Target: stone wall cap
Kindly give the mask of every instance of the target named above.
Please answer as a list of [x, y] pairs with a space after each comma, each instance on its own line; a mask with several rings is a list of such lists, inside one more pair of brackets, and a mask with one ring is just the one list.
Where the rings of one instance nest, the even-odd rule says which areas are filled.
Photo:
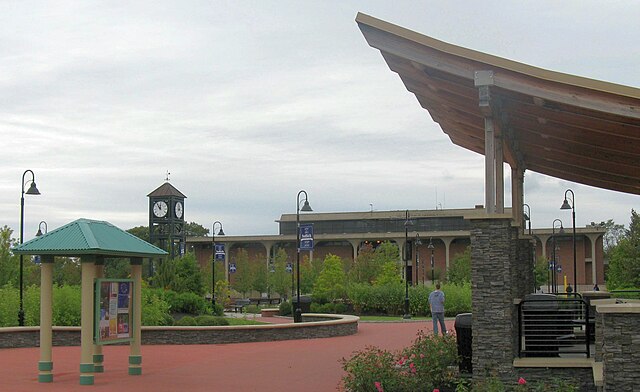
[[628, 302], [626, 303], [620, 303], [608, 304], [596, 305], [596, 311], [599, 313], [640, 313], [640, 303], [636, 302]]
[[548, 358], [518, 358], [514, 359], [513, 364], [514, 367], [550, 368], [592, 368], [595, 362], [593, 358]]

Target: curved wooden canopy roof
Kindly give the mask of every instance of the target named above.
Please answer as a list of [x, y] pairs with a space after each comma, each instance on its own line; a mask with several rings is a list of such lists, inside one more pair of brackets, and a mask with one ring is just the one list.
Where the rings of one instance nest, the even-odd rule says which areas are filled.
[[355, 19], [369, 45], [379, 50], [392, 71], [398, 73], [406, 88], [415, 95], [422, 107], [428, 110], [432, 118], [450, 138], [453, 143], [477, 153], [484, 154], [485, 116], [479, 105], [479, 91], [475, 81], [476, 71], [492, 71], [493, 77], [490, 83], [492, 114], [503, 140], [504, 160], [513, 167], [519, 167], [558, 178], [602, 188], [640, 195], [640, 89], [546, 70], [442, 42], [364, 14], [359, 13]]

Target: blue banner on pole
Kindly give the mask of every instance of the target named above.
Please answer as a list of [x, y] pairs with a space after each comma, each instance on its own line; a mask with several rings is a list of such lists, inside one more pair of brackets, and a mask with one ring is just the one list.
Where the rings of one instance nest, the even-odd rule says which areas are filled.
[[229, 273], [235, 273], [237, 269], [235, 263], [229, 263]]
[[225, 245], [223, 244], [215, 244], [215, 260], [222, 261], [226, 260], [225, 259]]
[[306, 224], [300, 225], [299, 232], [300, 238], [300, 250], [307, 250], [311, 251], [314, 247], [313, 230], [313, 224]]

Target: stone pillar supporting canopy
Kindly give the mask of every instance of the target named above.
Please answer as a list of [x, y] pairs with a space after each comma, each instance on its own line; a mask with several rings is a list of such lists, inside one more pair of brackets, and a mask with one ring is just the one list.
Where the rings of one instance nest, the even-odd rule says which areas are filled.
[[489, 370], [505, 381], [512, 380], [515, 375], [513, 361], [517, 354], [518, 317], [514, 299], [523, 298], [533, 285], [533, 269], [531, 265], [531, 241], [519, 239], [519, 227], [512, 225], [511, 215], [504, 214], [494, 215], [471, 220], [472, 312], [473, 337], [472, 358], [474, 379], [481, 379]]

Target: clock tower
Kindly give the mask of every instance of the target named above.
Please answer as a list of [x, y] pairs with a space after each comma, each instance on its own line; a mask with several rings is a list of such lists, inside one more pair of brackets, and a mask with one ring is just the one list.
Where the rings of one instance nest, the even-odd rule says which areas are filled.
[[155, 190], [148, 194], [149, 202], [149, 220], [150, 242], [169, 252], [171, 258], [183, 255], [185, 251], [186, 242], [186, 238], [184, 216], [184, 200], [187, 197], [167, 181]]

